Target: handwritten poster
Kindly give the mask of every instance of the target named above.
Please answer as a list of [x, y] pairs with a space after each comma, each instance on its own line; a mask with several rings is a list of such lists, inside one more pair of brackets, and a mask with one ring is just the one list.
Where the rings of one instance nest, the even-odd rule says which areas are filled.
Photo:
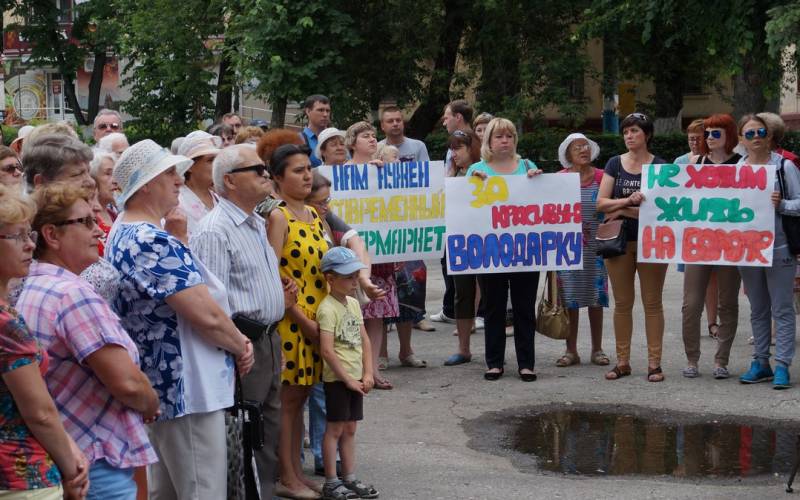
[[579, 178], [578, 174], [544, 174], [531, 178], [524, 176], [494, 176], [483, 180], [475, 176], [446, 179], [447, 265], [450, 274], [478, 274], [500, 272], [523, 272], [582, 268], [582, 255], [583, 243]]
[[775, 183], [775, 167], [771, 165], [687, 165], [662, 164], [642, 166], [642, 189], [645, 199], [639, 210], [638, 261], [643, 262], [738, 265], [743, 266], [771, 266], [774, 237], [774, 207], [770, 199]]
[[330, 209], [358, 232], [364, 241], [374, 263], [381, 263], [440, 258], [444, 249], [445, 220], [444, 166], [442, 161], [426, 162], [389, 163], [381, 167], [367, 164], [355, 165], [327, 165], [318, 167], [320, 173], [330, 179], [332, 183]]

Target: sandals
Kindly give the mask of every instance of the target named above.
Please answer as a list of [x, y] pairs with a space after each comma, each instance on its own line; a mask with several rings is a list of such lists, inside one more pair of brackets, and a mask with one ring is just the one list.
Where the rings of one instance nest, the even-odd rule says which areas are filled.
[[624, 377], [631, 375], [631, 366], [622, 365], [616, 365], [613, 369], [606, 373], [605, 376], [606, 380], [617, 380]]
[[427, 362], [418, 358], [417, 358], [415, 354], [411, 354], [405, 358], [400, 359], [402, 367], [423, 368], [427, 367]]
[[660, 366], [654, 368], [648, 368], [647, 379], [650, 382], [660, 382], [664, 381], [664, 377], [663, 372]]
[[699, 375], [699, 371], [697, 366], [691, 365], [687, 365], [682, 371], [682, 375], [687, 378], [697, 378]]
[[591, 362], [596, 365], [601, 366], [606, 366], [610, 364], [610, 359], [601, 349], [592, 353], [591, 358]]
[[334, 487], [324, 486], [322, 500], [349, 500], [359, 498], [357, 493], [349, 489], [341, 481]]
[[574, 365], [580, 364], [580, 357], [575, 353], [567, 351], [556, 361], [556, 367], [566, 367]]
[[348, 489], [352, 491], [358, 495], [358, 498], [365, 499], [373, 499], [379, 497], [379, 493], [372, 485], [368, 485], [357, 479], [353, 481], [343, 481], [343, 485]]
[[714, 379], [720, 380], [729, 378], [730, 374], [727, 368], [722, 366], [717, 366], [719, 367], [715, 367], [712, 373]]
[[716, 339], [718, 338], [719, 328], [719, 324], [717, 323], [712, 323], [708, 325], [708, 329], [709, 335], [712, 339]]
[[374, 386], [372, 386], [376, 389], [383, 390], [389, 390], [393, 389], [393, 385], [387, 380], [382, 378], [375, 378], [374, 381]]
[[378, 369], [382, 371], [388, 369], [389, 365], [389, 359], [386, 357], [379, 357], [378, 360]]

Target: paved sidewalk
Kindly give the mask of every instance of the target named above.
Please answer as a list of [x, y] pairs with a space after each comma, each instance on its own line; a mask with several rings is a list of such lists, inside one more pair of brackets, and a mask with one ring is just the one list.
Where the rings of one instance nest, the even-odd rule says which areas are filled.
[[[736, 378], [750, 365], [749, 304], [743, 295], [740, 300], [740, 325], [731, 357], [731, 379], [718, 381], [712, 379], [714, 341], [704, 335], [699, 378], [690, 380], [680, 376], [685, 360], [680, 332], [682, 275], [671, 265], [665, 289], [664, 383], [655, 384], [645, 381], [646, 355], [641, 305], [636, 302], [632, 358], [633, 376], [619, 381], [604, 381], [605, 368], [589, 364], [588, 322], [585, 313], [580, 320], [579, 347], [583, 365], [558, 369], [554, 363], [563, 351], [563, 344], [536, 334], [537, 383], [522, 383], [517, 376], [512, 342], [507, 343], [507, 373], [499, 382], [484, 382], [483, 336], [481, 331], [472, 336], [473, 363], [454, 367], [443, 367], [444, 360], [454, 352], [457, 344], [452, 325], [436, 324], [437, 332], [427, 333], [415, 331], [413, 344], [418, 357], [428, 360], [428, 369], [401, 368], [397, 359], [397, 335], [389, 333], [390, 368], [385, 373], [395, 386], [394, 391], [372, 391], [365, 400], [365, 418], [357, 434], [358, 475], [378, 488], [383, 499], [422, 498], [430, 499], [549, 498], [766, 498], [783, 495], [783, 477], [748, 480], [687, 481], [660, 477], [627, 477], [591, 478], [560, 475], [518, 468], [512, 456], [505, 450], [475, 451], [462, 425], [489, 412], [557, 402], [631, 404], [653, 409], [800, 420], [800, 386], [786, 391], [772, 391], [770, 383], [742, 387]], [[428, 262], [428, 313], [438, 312], [443, 288], [438, 261]], [[610, 308], [605, 315], [604, 350], [615, 360]], [[794, 366], [791, 371], [794, 382], [800, 381], [800, 372]]]

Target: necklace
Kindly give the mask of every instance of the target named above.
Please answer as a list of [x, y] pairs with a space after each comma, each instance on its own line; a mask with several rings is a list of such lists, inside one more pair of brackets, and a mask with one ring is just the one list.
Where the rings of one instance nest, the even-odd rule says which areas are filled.
[[297, 213], [287, 202], [286, 206], [287, 208], [295, 218], [303, 222], [309, 222], [306, 220], [308, 212], [304, 204], [303, 208], [303, 212], [302, 215]]

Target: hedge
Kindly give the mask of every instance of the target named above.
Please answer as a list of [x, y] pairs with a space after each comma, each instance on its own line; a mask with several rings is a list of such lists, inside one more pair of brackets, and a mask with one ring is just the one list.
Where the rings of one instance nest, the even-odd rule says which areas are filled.
[[[558, 160], [558, 146], [570, 132], [557, 129], [544, 129], [536, 132], [523, 134], [519, 139], [518, 152], [523, 158], [527, 158], [536, 162], [538, 166], [548, 172], [560, 170], [561, 166]], [[685, 134], [664, 134], [654, 136], [651, 151], [669, 162], [689, 151]], [[594, 164], [602, 168], [608, 159], [615, 155], [625, 151], [624, 142], [620, 134], [585, 134], [591, 139], [598, 143], [600, 147], [600, 155]], [[429, 136], [425, 139], [431, 159], [443, 159], [445, 154], [447, 135], [442, 133], [436, 133]], [[783, 148], [800, 154], [800, 131], [790, 131], [783, 141]]]

